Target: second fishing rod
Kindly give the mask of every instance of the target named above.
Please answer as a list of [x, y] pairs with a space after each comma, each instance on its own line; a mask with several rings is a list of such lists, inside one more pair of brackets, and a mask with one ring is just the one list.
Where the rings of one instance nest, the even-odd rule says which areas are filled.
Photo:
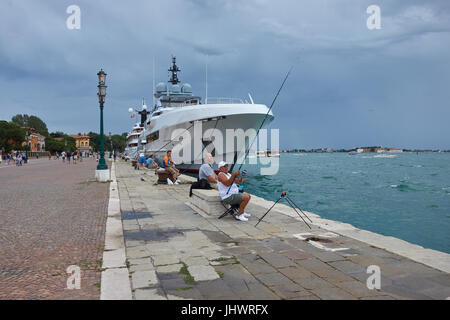
[[[267, 112], [259, 128], [258, 129], [256, 134], [249, 147], [246, 151], [244, 158], [241, 163], [238, 169], [239, 172], [240, 170], [245, 162], [245, 161], [249, 154], [250, 150], [258, 136], [258, 135], [273, 107], [275, 102], [277, 99], [281, 91], [293, 68], [293, 66], [291, 66], [291, 67], [287, 73], [282, 83]], [[236, 161], [237, 157], [237, 153], [235, 153], [235, 158], [231, 167], [230, 172], [232, 172], [234, 168]], [[235, 176], [227, 191], [227, 195], [228, 194], [234, 182]]]

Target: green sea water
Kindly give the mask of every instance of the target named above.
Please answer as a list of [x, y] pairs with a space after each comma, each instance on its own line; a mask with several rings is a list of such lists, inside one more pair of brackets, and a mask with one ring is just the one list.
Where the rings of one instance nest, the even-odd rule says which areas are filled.
[[275, 202], [284, 189], [295, 203], [305, 210], [316, 213], [325, 218], [352, 224], [356, 227], [388, 236], [393, 236], [424, 247], [450, 253], [450, 153], [400, 153], [394, 158], [382, 158], [370, 153], [355, 155], [349, 155], [345, 153], [307, 153], [303, 155], [284, 152], [279, 159], [279, 172], [272, 176], [264, 176], [260, 174], [260, 165], [244, 165], [243, 169], [247, 170], [249, 180], [244, 183], [245, 191]]

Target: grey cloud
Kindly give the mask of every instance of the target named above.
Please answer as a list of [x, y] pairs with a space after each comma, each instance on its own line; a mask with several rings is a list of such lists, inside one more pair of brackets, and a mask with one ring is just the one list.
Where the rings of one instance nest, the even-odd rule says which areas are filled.
[[96, 72], [103, 67], [108, 73], [108, 93], [104, 121], [108, 131], [127, 132], [133, 123], [126, 110], [129, 106], [138, 106], [142, 97], [152, 100], [152, 59], [156, 58], [156, 81], [166, 81], [171, 54], [176, 55], [182, 68], [181, 81], [192, 83], [195, 93], [204, 95], [205, 61], [208, 54], [209, 90], [211, 96], [236, 96], [245, 98], [250, 91], [257, 102], [269, 104], [290, 65], [295, 65], [294, 71], [274, 108], [276, 118], [271, 127], [281, 128], [281, 147], [347, 146], [376, 143], [405, 145], [450, 147], [450, 129], [442, 120], [450, 117], [447, 105], [450, 97], [445, 85], [450, 82], [450, 5], [448, 1], [377, 1], [382, 11], [382, 30], [367, 31], [365, 8], [374, 1], [341, 0], [276, 1], [260, 0], [245, 1], [229, 0], [152, 1], [136, 0], [131, 3], [77, 0], [82, 12], [82, 30], [70, 31], [65, 27], [66, 9], [73, 1], [46, 1], [21, 0], [0, 2], [0, 118], [9, 119], [16, 113], [34, 113], [46, 120], [51, 130], [63, 130], [73, 133], [98, 130], [98, 107], [96, 97]]

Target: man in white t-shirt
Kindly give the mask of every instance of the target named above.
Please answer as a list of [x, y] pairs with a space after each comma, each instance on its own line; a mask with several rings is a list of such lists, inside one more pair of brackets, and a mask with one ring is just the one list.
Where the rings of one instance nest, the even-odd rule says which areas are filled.
[[228, 173], [228, 164], [224, 161], [219, 162], [218, 186], [219, 194], [223, 202], [223, 203], [231, 205], [239, 205], [239, 210], [235, 217], [237, 220], [244, 221], [248, 221], [249, 214], [244, 211], [245, 208], [250, 200], [251, 196], [246, 193], [240, 193], [238, 187], [235, 183], [241, 183], [243, 180], [243, 178], [236, 178], [240, 174], [239, 169], [232, 174]]

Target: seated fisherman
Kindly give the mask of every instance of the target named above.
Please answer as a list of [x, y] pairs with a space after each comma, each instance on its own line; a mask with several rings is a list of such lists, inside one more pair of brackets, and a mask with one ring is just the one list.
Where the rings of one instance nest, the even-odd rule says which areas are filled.
[[179, 170], [175, 168], [175, 163], [172, 159], [171, 155], [172, 151], [168, 149], [167, 153], [168, 154], [164, 157], [163, 162], [165, 169], [170, 173], [173, 178], [172, 182], [174, 182], [175, 184], [179, 184], [177, 182], [177, 179], [179, 175]]
[[195, 189], [212, 189], [210, 183], [217, 183], [217, 177], [214, 171], [211, 166], [214, 162], [214, 160], [213, 156], [209, 153], [207, 153], [204, 160], [206, 162], [200, 166], [199, 173], [198, 181], [191, 184], [189, 196], [191, 197], [192, 195], [192, 190]]
[[217, 177], [212, 167], [210, 166], [214, 163], [214, 159], [213, 156], [209, 153], [208, 152], [205, 156], [205, 163], [200, 166], [199, 173], [199, 181], [201, 180], [205, 180], [209, 183], [207, 184], [213, 183], [217, 183]]
[[157, 168], [158, 166], [159, 165], [155, 162], [154, 157], [155, 156], [151, 155], [146, 159], [146, 167], [149, 169], [153, 168]]
[[251, 198], [249, 194], [245, 193], [240, 193], [238, 187], [235, 183], [241, 183], [245, 178], [236, 178], [240, 174], [239, 169], [232, 174], [228, 173], [228, 164], [224, 161], [219, 162], [218, 186], [219, 194], [223, 202], [223, 203], [231, 205], [239, 205], [239, 210], [235, 218], [241, 221], [248, 221], [249, 214], [244, 212], [244, 210]]

